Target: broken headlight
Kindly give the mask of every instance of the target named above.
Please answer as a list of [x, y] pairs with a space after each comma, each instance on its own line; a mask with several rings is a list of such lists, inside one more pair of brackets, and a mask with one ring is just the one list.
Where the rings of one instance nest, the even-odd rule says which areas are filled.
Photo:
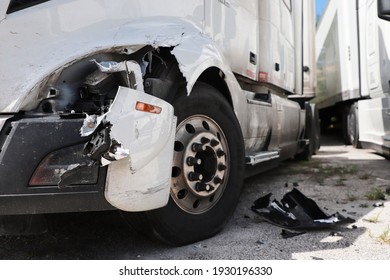
[[43, 159], [34, 173], [30, 180], [30, 186], [47, 186], [51, 185], [55, 186], [59, 184], [63, 174], [73, 169], [77, 166], [84, 166], [87, 168], [80, 168], [77, 175], [71, 184], [74, 185], [89, 185], [97, 183], [99, 166], [91, 164], [91, 160], [85, 155], [83, 154], [84, 144], [79, 145], [73, 146], [52, 152]]

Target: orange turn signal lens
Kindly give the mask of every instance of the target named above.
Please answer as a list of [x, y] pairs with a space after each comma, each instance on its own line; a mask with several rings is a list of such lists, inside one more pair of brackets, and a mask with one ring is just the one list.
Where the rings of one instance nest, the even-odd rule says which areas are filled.
[[141, 102], [138, 101], [136, 104], [136, 110], [151, 113], [156, 114], [160, 114], [162, 110], [162, 108], [158, 106], [153, 105]]

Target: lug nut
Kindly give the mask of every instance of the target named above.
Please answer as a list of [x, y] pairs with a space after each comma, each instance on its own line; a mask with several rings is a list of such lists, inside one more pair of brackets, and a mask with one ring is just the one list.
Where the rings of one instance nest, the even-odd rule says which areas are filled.
[[195, 189], [197, 192], [204, 191], [206, 190], [206, 186], [208, 186], [206, 184], [202, 182], [198, 182], [197, 184], [196, 182]]
[[199, 173], [194, 172], [190, 172], [188, 175], [188, 179], [191, 181], [199, 181], [203, 179], [203, 175]]
[[221, 171], [227, 170], [225, 169], [227, 168], [226, 165], [222, 164], [221, 164], [218, 165], [218, 170]]
[[225, 152], [221, 149], [218, 149], [217, 151], [217, 155], [219, 158], [223, 156], [225, 156]]
[[198, 192], [205, 191], [209, 192], [213, 190], [214, 189], [213, 187], [202, 182], [197, 182], [195, 186], [195, 190]]
[[192, 146], [192, 151], [195, 152], [200, 152], [204, 150], [205, 150], [205, 148], [202, 144], [198, 143], [193, 143]]
[[202, 161], [201, 160], [200, 158], [190, 157], [188, 157], [186, 161], [188, 166], [200, 165]]
[[213, 139], [210, 141], [210, 145], [213, 147], [217, 146], [218, 144], [219, 146], [219, 141], [215, 140], [217, 139]]

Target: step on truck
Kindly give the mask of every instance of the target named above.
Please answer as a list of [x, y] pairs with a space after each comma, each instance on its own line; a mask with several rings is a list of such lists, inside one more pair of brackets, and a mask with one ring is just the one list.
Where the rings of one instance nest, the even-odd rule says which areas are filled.
[[316, 35], [316, 55], [318, 80], [317, 95], [314, 101], [319, 109], [322, 129], [326, 130], [338, 123], [341, 124], [344, 139], [346, 144], [351, 144], [357, 148], [370, 148], [385, 156], [390, 158], [390, 61], [389, 57], [390, 51], [390, 0], [348, 0], [342, 1], [330, 0], [318, 25]]
[[235, 209], [244, 178], [274, 166], [282, 160], [296, 157], [307, 159], [318, 149], [318, 134], [315, 108], [308, 103], [315, 95], [314, 16], [314, 1], [200, 0], [170, 1], [134, 0], [101, 1], [93, 0], [12, 0], [0, 2], [0, 215], [8, 220], [48, 213], [115, 210], [119, 209], [126, 220], [138, 231], [168, 243], [178, 245], [194, 242], [211, 236], [220, 231]]

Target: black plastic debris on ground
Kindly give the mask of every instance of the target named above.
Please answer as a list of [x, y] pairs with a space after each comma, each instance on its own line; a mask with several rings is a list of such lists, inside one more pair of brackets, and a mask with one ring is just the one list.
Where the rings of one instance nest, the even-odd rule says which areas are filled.
[[252, 206], [252, 210], [255, 209], [260, 209], [265, 208], [269, 206], [271, 197], [272, 197], [272, 193], [270, 193], [266, 195], [257, 199], [258, 200], [254, 201], [254, 205]]
[[337, 212], [333, 215], [329, 215], [322, 211], [320, 208], [312, 199], [308, 198], [295, 188], [293, 190], [285, 194], [280, 202], [274, 199], [271, 203], [272, 193], [258, 199], [254, 203], [252, 210], [261, 216], [266, 221], [274, 225], [293, 230], [303, 231], [319, 229], [329, 229], [356, 222], [353, 218], [345, 217]]

